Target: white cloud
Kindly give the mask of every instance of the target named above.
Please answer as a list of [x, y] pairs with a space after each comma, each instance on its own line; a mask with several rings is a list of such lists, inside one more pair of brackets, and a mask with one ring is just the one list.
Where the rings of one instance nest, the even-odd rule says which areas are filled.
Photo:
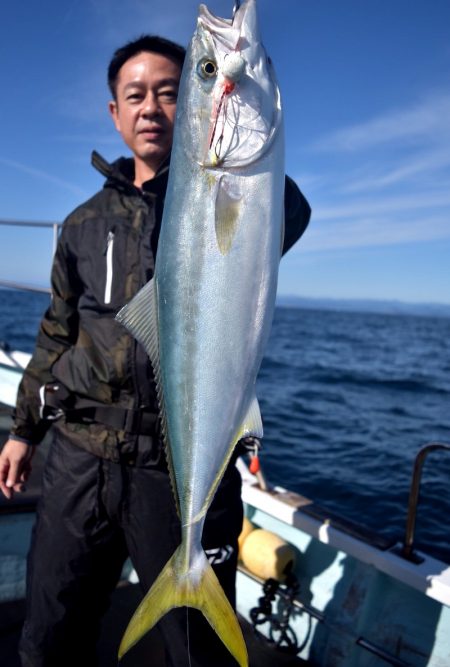
[[450, 146], [443, 149], [438, 149], [426, 152], [418, 152], [410, 154], [396, 164], [391, 166], [387, 157], [382, 163], [378, 162], [373, 169], [373, 173], [366, 173], [360, 178], [356, 178], [345, 184], [340, 188], [340, 192], [347, 193], [354, 193], [369, 190], [377, 190], [410, 181], [420, 182], [424, 177], [428, 178], [443, 169], [450, 166]]
[[410, 107], [388, 112], [380, 116], [350, 127], [340, 129], [322, 138], [314, 144], [315, 149], [330, 151], [359, 151], [387, 144], [398, 144], [435, 143], [439, 144], [443, 139], [450, 142], [450, 94], [444, 92], [430, 95], [420, 102]]
[[[318, 206], [314, 208], [314, 221], [329, 221], [353, 218], [365, 218], [368, 214], [387, 215], [391, 217], [393, 213], [412, 214], [420, 209], [422, 216], [424, 211], [443, 208], [450, 208], [450, 192], [432, 193], [425, 191], [398, 196], [386, 196], [382, 198], [370, 198], [354, 200], [349, 198], [344, 202], [335, 202], [330, 205]], [[450, 228], [450, 218], [448, 223]]]
[[312, 222], [302, 244], [302, 251], [329, 251], [362, 247], [396, 245], [450, 239], [450, 94], [443, 92], [422, 97], [421, 101], [407, 108], [389, 112], [350, 127], [339, 129], [315, 143], [311, 154], [314, 170], [321, 178], [310, 178], [312, 206]]
[[312, 224], [299, 245], [297, 251], [302, 253], [340, 250], [346, 248], [401, 245], [411, 243], [426, 242], [450, 239], [450, 223], [448, 217], [437, 215], [433, 217], [404, 221], [389, 217], [370, 217], [330, 224]]
[[77, 196], [85, 197], [89, 194], [85, 190], [47, 172], [16, 161], [4, 158], [0, 158], [0, 163], [10, 168], [15, 169], [32, 177], [49, 182], [55, 185], [71, 192]]

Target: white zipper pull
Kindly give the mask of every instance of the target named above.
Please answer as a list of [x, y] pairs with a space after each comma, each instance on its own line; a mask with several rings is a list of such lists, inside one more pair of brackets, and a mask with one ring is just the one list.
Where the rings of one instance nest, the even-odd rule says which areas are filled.
[[111, 301], [112, 284], [113, 276], [113, 257], [114, 235], [114, 231], [109, 231], [108, 233], [106, 246], [105, 250], [106, 258], [106, 278], [104, 300], [105, 304], [109, 304]]

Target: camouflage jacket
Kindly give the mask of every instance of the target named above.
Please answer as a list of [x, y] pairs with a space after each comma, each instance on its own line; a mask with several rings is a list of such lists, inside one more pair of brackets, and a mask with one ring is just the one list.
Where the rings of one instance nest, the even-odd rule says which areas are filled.
[[[63, 225], [52, 269], [52, 301], [41, 322], [35, 349], [19, 388], [12, 435], [35, 444], [41, 440], [52, 422], [41, 417], [40, 389], [47, 383], [62, 384], [74, 401], [89, 405], [136, 409], [143, 406], [157, 414], [156, 395], [150, 363], [141, 347], [113, 317], [153, 275], [169, 167], [165, 163], [154, 178], [144, 183], [141, 190], [134, 186], [134, 164], [132, 159], [121, 158], [109, 166], [97, 153], [93, 153], [93, 165], [107, 177], [103, 189], [69, 215]], [[73, 442], [97, 455], [117, 461], [121, 453], [132, 453], [137, 449], [150, 451], [158, 434], [156, 426], [153, 433], [138, 436], [97, 423], [66, 423], [63, 418], [57, 424]], [[291, 179], [287, 178], [285, 199], [286, 221], [284, 252], [301, 236], [309, 221], [310, 209], [305, 199]]]

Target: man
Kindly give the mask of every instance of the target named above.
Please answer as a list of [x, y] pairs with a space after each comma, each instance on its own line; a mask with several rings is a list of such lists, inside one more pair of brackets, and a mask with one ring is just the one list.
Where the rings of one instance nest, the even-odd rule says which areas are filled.
[[[71, 214], [64, 223], [52, 270], [52, 302], [42, 321], [34, 354], [19, 389], [13, 429], [0, 457], [0, 488], [8, 499], [21, 488], [30, 473], [32, 452], [56, 416], [54, 436], [43, 477], [43, 486], [29, 558], [27, 580], [27, 611], [20, 647], [24, 667], [95, 665], [95, 647], [101, 618], [129, 554], [144, 590], [148, 590], [180, 541], [180, 530], [159, 433], [156, 395], [151, 365], [144, 351], [113, 317], [153, 275], [166, 188], [179, 82], [184, 55], [182, 47], [161, 38], [145, 36], [116, 51], [107, 72], [113, 98], [109, 107], [114, 124], [134, 156], [109, 165], [95, 152], [92, 162], [107, 178], [103, 189]], [[203, 542], [205, 549], [229, 555], [213, 567], [230, 601], [234, 604], [238, 536], [243, 522], [239, 475], [232, 464], [226, 472], [206, 519]], [[164, 637], [168, 664], [177, 667], [186, 664], [189, 651], [191, 666], [215, 666], [236, 664], [199, 612], [189, 610], [189, 633], [184, 609], [170, 611], [158, 624]], [[310, 208], [293, 181], [286, 179], [286, 231], [284, 252], [300, 237], [309, 221]]]

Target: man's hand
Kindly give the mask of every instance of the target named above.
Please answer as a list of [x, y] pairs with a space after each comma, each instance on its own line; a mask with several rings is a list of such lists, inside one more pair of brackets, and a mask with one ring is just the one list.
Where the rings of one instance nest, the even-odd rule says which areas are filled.
[[31, 472], [31, 460], [34, 454], [35, 447], [13, 439], [9, 439], [5, 444], [0, 454], [0, 490], [7, 499], [11, 499], [15, 492], [20, 492], [24, 490], [24, 484], [28, 479]]

